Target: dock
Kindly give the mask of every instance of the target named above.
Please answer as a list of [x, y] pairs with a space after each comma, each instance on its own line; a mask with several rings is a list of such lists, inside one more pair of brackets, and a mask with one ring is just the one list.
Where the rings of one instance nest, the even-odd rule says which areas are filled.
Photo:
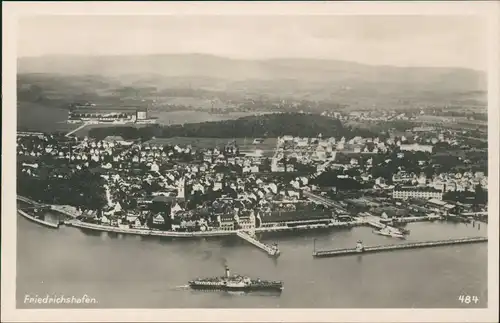
[[420, 216], [404, 217], [393, 219], [395, 223], [402, 223], [417, 222], [432, 221], [444, 219], [441, 216], [437, 215], [427, 215], [425, 216]]
[[363, 219], [363, 222], [370, 226], [371, 226], [378, 229], [384, 229], [388, 230], [392, 233], [399, 233], [401, 232], [399, 229], [389, 225], [381, 223], [380, 220], [380, 218], [373, 216], [368, 216]]
[[328, 250], [314, 251], [313, 253], [313, 257], [327, 257], [346, 256], [348, 255], [372, 253], [387, 251], [393, 251], [407, 249], [426, 248], [461, 244], [482, 243], [489, 241], [487, 237], [471, 237], [467, 238], [454, 239], [430, 241], [409, 243], [374, 246], [359, 248], [345, 248]]
[[280, 253], [278, 249], [275, 247], [267, 245], [259, 241], [253, 237], [249, 234], [243, 231], [237, 231], [236, 233], [238, 237], [239, 237], [245, 240], [255, 246], [261, 249], [267, 253], [268, 253], [268, 255], [277, 257]]

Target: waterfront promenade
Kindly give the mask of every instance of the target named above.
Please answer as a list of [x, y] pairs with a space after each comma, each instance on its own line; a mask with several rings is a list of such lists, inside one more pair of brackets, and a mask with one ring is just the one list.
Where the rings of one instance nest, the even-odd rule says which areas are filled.
[[17, 195], [17, 200], [33, 205], [33, 207], [46, 207], [47, 205], [33, 200], [23, 196]]
[[[66, 225], [75, 227], [100, 231], [147, 236], [152, 236], [175, 237], [181, 238], [190, 237], [213, 237], [232, 236], [236, 235], [241, 230], [218, 230], [200, 231], [188, 232], [168, 231], [154, 230], [146, 228], [134, 228], [114, 226], [90, 223], [72, 219], [64, 222]], [[294, 232], [308, 230], [319, 229], [318, 225], [307, 225], [290, 227], [286, 226], [277, 226], [255, 228], [255, 233]], [[348, 223], [334, 223], [330, 226], [321, 225], [321, 228], [338, 227], [345, 227], [351, 225]]]
[[[63, 205], [48, 205], [37, 202], [22, 196], [17, 196], [17, 200], [34, 205], [29, 208], [47, 208], [66, 216], [66, 220], [58, 223], [49, 222], [31, 215], [27, 212], [27, 208], [23, 211], [19, 209], [19, 214], [33, 221], [45, 226], [53, 228], [58, 228], [60, 224], [91, 230], [124, 234], [147, 236], [154, 236], [180, 238], [194, 238], [213, 237], [236, 236], [246, 240], [271, 255], [277, 251], [270, 247], [261, 243], [257, 240], [253, 241], [241, 230], [221, 230], [215, 229], [204, 231], [185, 232], [156, 230], [145, 227], [140, 228], [136, 227], [131, 227], [123, 225], [115, 226], [92, 223], [76, 220], [81, 213], [74, 207]], [[261, 227], [255, 228], [251, 231], [257, 233], [299, 232], [301, 231], [322, 230], [328, 230], [334, 228], [340, 228], [360, 226], [371, 226], [377, 228], [388, 228], [393, 232], [399, 232], [399, 229], [389, 226], [380, 222], [380, 218], [372, 215], [364, 216], [357, 216], [353, 221], [343, 222], [332, 219], [327, 223], [320, 224], [304, 221], [300, 223], [291, 222], [286, 224], [282, 223], [267, 223]], [[404, 218], [397, 221], [401, 222], [406, 222], [427, 221], [439, 218], [437, 217], [425, 216], [427, 217], [418, 217]], [[322, 198], [324, 201], [329, 199]]]
[[211, 230], [209, 231], [184, 232], [168, 231], [154, 230], [146, 228], [135, 228], [121, 227], [97, 224], [91, 223], [75, 220], [70, 220], [63, 222], [68, 226], [99, 231], [138, 235], [145, 236], [149, 236], [172, 237], [177, 238], [200, 237], [211, 237], [226, 236], [235, 235], [236, 231]]
[[[31, 204], [35, 207], [44, 207], [65, 215], [71, 219], [63, 222], [66, 225], [100, 231], [116, 232], [125, 234], [146, 235], [178, 237], [196, 237], [236, 235], [239, 230], [216, 230], [189, 232], [181, 232], [153, 230], [146, 228], [133, 228], [96, 224], [75, 220], [81, 213], [74, 207], [63, 205], [50, 205], [42, 204], [22, 196], [17, 196], [18, 200]], [[327, 223], [321, 224], [308, 223], [307, 221], [301, 221], [301, 223], [291, 222], [286, 224], [278, 223], [268, 223], [264, 226], [253, 229], [257, 233], [295, 232], [307, 230], [315, 230], [351, 227], [369, 225], [380, 229], [386, 225], [380, 223], [380, 219], [374, 216], [369, 217], [357, 217], [352, 221], [344, 222], [332, 219]], [[429, 221], [430, 217], [415, 217], [408, 220], [415, 221]], [[394, 231], [398, 229], [390, 227]]]

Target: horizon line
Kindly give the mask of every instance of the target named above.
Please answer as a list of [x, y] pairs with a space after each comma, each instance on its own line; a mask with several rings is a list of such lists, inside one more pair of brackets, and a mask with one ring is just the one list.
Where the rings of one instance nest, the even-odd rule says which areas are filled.
[[261, 62], [277, 60], [301, 60], [324, 61], [334, 61], [354, 64], [375, 67], [388, 67], [413, 69], [411, 68], [420, 69], [457, 69], [466, 70], [484, 73], [488, 73], [489, 68], [483, 69], [470, 67], [450, 66], [446, 66], [418, 65], [414, 66], [406, 65], [397, 65], [377, 64], [331, 58], [319, 57], [280, 57], [258, 58], [252, 58], [232, 57], [221, 55], [205, 53], [190, 52], [192, 53], [137, 53], [115, 54], [111, 53], [101, 54], [92, 54], [54, 53], [29, 56], [30, 55], [22, 56], [18, 56], [15, 60], [34, 58], [66, 57], [84, 57], [88, 58], [105, 57], [117, 57], [146, 56], [208, 56], [236, 61], [261, 61]]

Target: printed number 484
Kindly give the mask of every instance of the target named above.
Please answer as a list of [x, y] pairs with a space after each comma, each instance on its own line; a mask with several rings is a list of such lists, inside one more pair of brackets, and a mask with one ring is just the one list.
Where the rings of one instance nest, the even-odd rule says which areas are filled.
[[459, 296], [459, 300], [461, 303], [468, 304], [473, 303], [477, 304], [479, 302], [479, 298], [476, 296], [465, 295], [461, 295]]

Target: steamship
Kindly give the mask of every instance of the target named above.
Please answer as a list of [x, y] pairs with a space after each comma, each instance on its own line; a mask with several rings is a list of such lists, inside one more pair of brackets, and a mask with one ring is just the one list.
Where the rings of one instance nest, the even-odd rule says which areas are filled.
[[240, 275], [231, 275], [230, 272], [229, 267], [225, 266], [225, 276], [206, 278], [200, 278], [190, 281], [189, 280], [189, 285], [192, 289], [203, 290], [212, 290], [235, 291], [241, 291], [245, 292], [254, 291], [274, 291], [281, 292], [283, 289], [283, 283], [280, 281], [270, 281], [258, 279], [253, 279], [249, 277]]

